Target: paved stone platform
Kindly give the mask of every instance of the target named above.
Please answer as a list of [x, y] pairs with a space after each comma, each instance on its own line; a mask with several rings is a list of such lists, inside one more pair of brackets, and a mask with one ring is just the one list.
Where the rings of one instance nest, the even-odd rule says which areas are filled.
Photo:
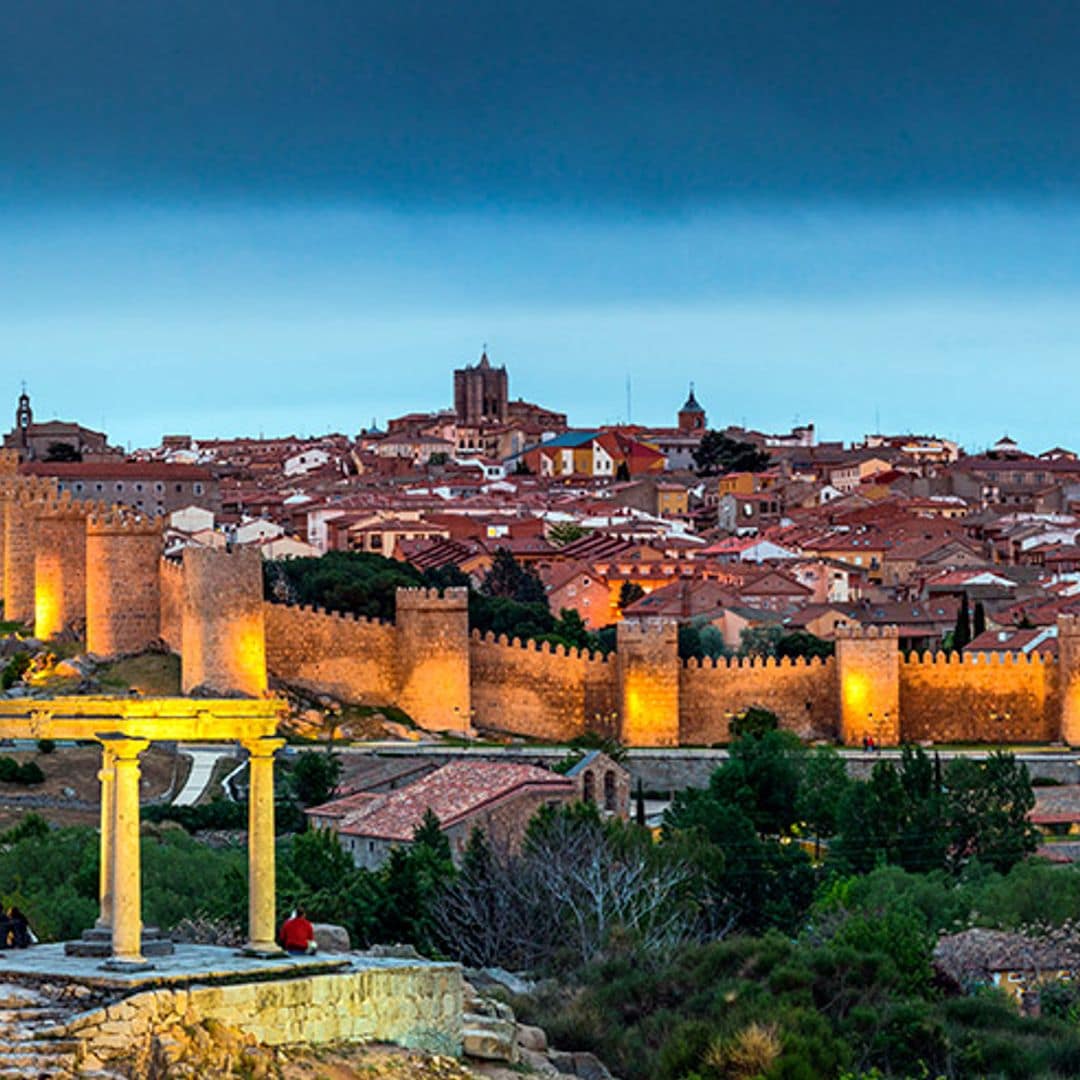
[[361, 967], [388, 967], [388, 961], [342, 955], [286, 956], [270, 959], [246, 957], [234, 949], [215, 946], [177, 944], [172, 955], [152, 958], [153, 968], [132, 972], [103, 971], [100, 958], [70, 956], [65, 954], [63, 943], [37, 945], [23, 950], [0, 950], [0, 980], [28, 980], [50, 982], [77, 982], [91, 987], [128, 992], [158, 987], [264, 981], [296, 978], [339, 971], [354, 967], [357, 961]]

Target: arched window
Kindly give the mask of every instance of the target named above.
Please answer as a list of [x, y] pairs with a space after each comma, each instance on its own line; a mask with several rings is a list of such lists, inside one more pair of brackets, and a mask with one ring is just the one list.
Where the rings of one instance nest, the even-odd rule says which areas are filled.
[[586, 802], [595, 802], [595, 784], [594, 775], [590, 769], [584, 772], [583, 781], [583, 800]]
[[613, 812], [617, 810], [616, 801], [616, 780], [614, 772], [609, 770], [604, 774], [604, 810]]

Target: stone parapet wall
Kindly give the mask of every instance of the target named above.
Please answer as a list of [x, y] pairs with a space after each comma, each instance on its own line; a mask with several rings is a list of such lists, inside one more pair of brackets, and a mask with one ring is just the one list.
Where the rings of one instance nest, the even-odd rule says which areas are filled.
[[264, 606], [267, 666], [271, 675], [306, 689], [329, 694], [351, 703], [375, 705], [395, 704], [396, 686], [396, 634], [394, 625], [305, 606], [288, 606], [266, 602]]
[[475, 722], [485, 728], [544, 740], [566, 741], [588, 730], [617, 734], [618, 692], [616, 666], [604, 656], [557, 646], [473, 632], [470, 643], [471, 691]]
[[155, 1039], [164, 1044], [185, 1040], [196, 1026], [215, 1022], [248, 1036], [264, 1046], [312, 1045], [365, 1040], [385, 1042], [449, 1054], [459, 1054], [462, 1040], [463, 986], [460, 967], [456, 964], [365, 959], [361, 970], [274, 981], [145, 991], [68, 1021], [61, 1034], [79, 1041], [82, 1069], [102, 1068], [113, 1058], [147, 1057]]
[[729, 741], [729, 721], [755, 705], [776, 713], [784, 729], [793, 731], [805, 739], [835, 739], [837, 730], [838, 708], [838, 682], [836, 661], [831, 658], [821, 659], [688, 660], [682, 668], [680, 679], [680, 744], [706, 746]]

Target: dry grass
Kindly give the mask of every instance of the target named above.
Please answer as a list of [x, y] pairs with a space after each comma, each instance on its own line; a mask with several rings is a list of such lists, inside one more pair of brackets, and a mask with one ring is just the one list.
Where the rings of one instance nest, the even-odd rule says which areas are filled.
[[174, 655], [161, 653], [146, 653], [118, 660], [101, 669], [99, 678], [104, 688], [135, 689], [143, 696], [162, 697], [179, 696], [181, 692], [180, 659]]
[[716, 1040], [706, 1053], [704, 1063], [710, 1073], [725, 1080], [754, 1080], [768, 1072], [781, 1053], [782, 1047], [777, 1026], [773, 1024], [764, 1025], [754, 1022], [730, 1038]]

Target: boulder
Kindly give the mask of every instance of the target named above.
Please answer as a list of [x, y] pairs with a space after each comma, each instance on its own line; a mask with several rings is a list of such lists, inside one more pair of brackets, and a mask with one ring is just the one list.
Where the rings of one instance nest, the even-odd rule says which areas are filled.
[[323, 923], [314, 923], [313, 927], [315, 940], [319, 953], [345, 953], [350, 951], [351, 945], [349, 934], [346, 928], [340, 925]]
[[495, 987], [500, 987], [517, 996], [528, 994], [535, 988], [535, 983], [498, 967], [486, 967], [482, 969], [471, 969], [465, 973], [471, 983], [480, 991], [490, 990]]
[[520, 1046], [530, 1051], [534, 1051], [544, 1055], [548, 1049], [548, 1045], [546, 1033], [542, 1028], [533, 1025], [517, 1024], [517, 1040]]
[[557, 1078], [567, 1075], [559, 1071], [545, 1054], [519, 1046], [520, 1064], [528, 1069], [530, 1073], [550, 1078]]
[[516, 1025], [510, 1021], [468, 1013], [463, 1016], [462, 1048], [466, 1055], [484, 1060], [503, 1061], [510, 1063], [517, 1063], [518, 1051], [515, 1035]]
[[612, 1075], [606, 1067], [594, 1054], [587, 1052], [574, 1052], [573, 1057], [574, 1068], [573, 1073], [582, 1080], [612, 1080]]

